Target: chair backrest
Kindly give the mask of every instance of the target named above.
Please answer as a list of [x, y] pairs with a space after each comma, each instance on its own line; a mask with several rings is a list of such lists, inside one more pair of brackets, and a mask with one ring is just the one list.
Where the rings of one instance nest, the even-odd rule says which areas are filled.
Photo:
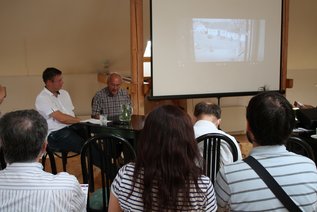
[[110, 187], [112, 182], [116, 176], [119, 169], [124, 165], [135, 160], [136, 154], [131, 144], [125, 139], [117, 135], [110, 133], [101, 133], [97, 134], [86, 141], [82, 148], [81, 155], [81, 161], [83, 180], [83, 184], [89, 184], [89, 193], [87, 203], [87, 211], [96, 211], [92, 209], [97, 209], [101, 211], [107, 211], [108, 204], [110, 195]]
[[223, 142], [227, 143], [230, 147], [233, 158], [233, 161], [237, 161], [238, 157], [238, 151], [236, 146], [234, 142], [227, 136], [222, 134], [216, 133], [209, 133], [200, 136], [196, 139], [197, 143], [203, 142], [203, 153], [204, 163], [203, 168], [205, 175], [207, 175], [211, 180], [213, 184], [216, 179], [216, 175], [220, 168], [220, 161], [221, 163], [220, 154], [221, 142]]
[[286, 148], [287, 150], [307, 157], [314, 161], [315, 161], [315, 159], [314, 152], [312, 148], [309, 144], [309, 143], [304, 140], [301, 138], [293, 136], [292, 136], [287, 140], [286, 144]]
[[4, 157], [3, 151], [1, 147], [0, 148], [0, 170], [2, 170], [6, 168], [6, 163]]

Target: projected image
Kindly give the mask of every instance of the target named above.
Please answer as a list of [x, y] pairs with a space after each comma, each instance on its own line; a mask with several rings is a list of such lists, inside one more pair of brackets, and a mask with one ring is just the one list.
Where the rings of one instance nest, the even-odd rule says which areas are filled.
[[216, 19], [194, 18], [192, 21], [192, 25], [194, 44], [194, 53], [196, 62], [260, 62], [264, 60], [265, 25], [265, 20], [237, 19]]

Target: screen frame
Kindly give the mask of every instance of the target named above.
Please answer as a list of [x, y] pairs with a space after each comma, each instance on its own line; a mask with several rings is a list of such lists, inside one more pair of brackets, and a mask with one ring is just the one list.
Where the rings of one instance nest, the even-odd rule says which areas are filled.
[[[289, 0], [281, 0], [281, 9], [282, 7], [281, 16], [281, 31], [280, 38], [281, 38], [280, 45], [280, 61], [279, 66], [280, 64], [279, 81], [279, 89], [275, 90], [269, 90], [272, 91], [277, 91], [281, 93], [285, 93], [286, 87], [286, 75], [287, 65], [286, 67], [287, 61], [287, 49], [288, 27], [288, 18], [289, 4]], [[197, 98], [201, 98], [218, 97], [216, 98], [224, 97], [247, 96], [251, 96], [256, 94], [260, 92], [268, 90], [265, 86], [256, 91], [234, 92], [220, 92], [210, 93], [196, 94], [164, 95], [158, 95], [154, 96], [153, 91], [153, 86], [155, 86], [152, 78], [151, 89], [149, 99], [157, 100], [164, 99], [180, 99]], [[153, 37], [152, 22], [152, 1], [155, 0], [150, 0], [150, 17], [151, 19], [150, 24], [151, 28], [150, 32], [151, 36], [151, 41]], [[151, 73], [151, 79], [153, 76], [153, 60], [155, 60], [155, 56], [153, 59], [153, 41], [152, 43], [151, 50], [152, 54]], [[175, 79], [176, 82], [179, 79]]]

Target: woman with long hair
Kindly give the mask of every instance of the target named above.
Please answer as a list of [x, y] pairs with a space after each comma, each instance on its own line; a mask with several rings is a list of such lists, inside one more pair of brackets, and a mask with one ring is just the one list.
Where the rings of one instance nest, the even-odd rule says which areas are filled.
[[126, 165], [120, 169], [112, 185], [109, 206], [109, 211], [212, 211], [217, 209], [213, 186], [209, 178], [203, 175], [201, 167], [202, 160], [195, 140], [193, 128], [190, 117], [183, 111], [177, 107], [169, 105], [161, 106], [150, 112], [145, 121], [145, 125], [139, 136], [136, 161]]

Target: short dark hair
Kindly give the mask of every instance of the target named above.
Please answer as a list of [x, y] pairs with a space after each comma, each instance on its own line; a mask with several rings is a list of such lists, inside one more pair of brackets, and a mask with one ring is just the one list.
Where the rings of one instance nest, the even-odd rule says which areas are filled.
[[61, 75], [62, 73], [61, 71], [56, 68], [52, 67], [48, 67], [50, 68], [47, 68], [43, 71], [42, 78], [45, 84], [48, 80], [53, 80], [55, 76]]
[[[202, 161], [194, 134], [193, 126], [189, 115], [179, 108], [172, 105], [164, 105], [158, 107], [149, 113], [145, 120], [144, 127], [140, 134], [138, 141], [138, 146], [137, 157], [135, 166], [133, 182], [136, 183], [140, 173], [144, 173], [142, 185], [144, 185], [142, 198], [146, 211], [152, 208], [153, 199], [156, 198], [159, 203], [159, 210], [164, 209], [174, 209], [180, 207], [180, 202], [184, 201], [187, 205], [183, 205], [184, 209], [192, 206], [189, 200], [189, 193], [193, 190], [189, 182], [194, 182], [198, 193], [199, 192], [198, 183], [198, 177], [202, 174], [202, 170], [199, 165]], [[152, 189], [158, 186], [158, 190]]]
[[203, 114], [212, 115], [213, 115], [218, 119], [222, 118], [221, 117], [221, 111], [220, 107], [216, 104], [204, 102], [200, 102], [196, 104], [194, 110], [194, 116], [197, 117]]
[[25, 162], [34, 161], [40, 153], [42, 146], [47, 136], [48, 128], [46, 120], [35, 110], [31, 109], [32, 110], [20, 110], [12, 112], [6, 113], [0, 120], [0, 140], [1, 148], [3, 149], [4, 157], [7, 163], [21, 162]]
[[249, 102], [246, 115], [249, 126], [254, 136], [256, 142], [260, 145], [278, 145], [284, 144], [290, 135], [294, 127], [295, 123], [295, 115], [293, 111], [292, 106], [285, 97], [281, 94], [277, 92], [270, 91], [261, 93], [253, 97]]

